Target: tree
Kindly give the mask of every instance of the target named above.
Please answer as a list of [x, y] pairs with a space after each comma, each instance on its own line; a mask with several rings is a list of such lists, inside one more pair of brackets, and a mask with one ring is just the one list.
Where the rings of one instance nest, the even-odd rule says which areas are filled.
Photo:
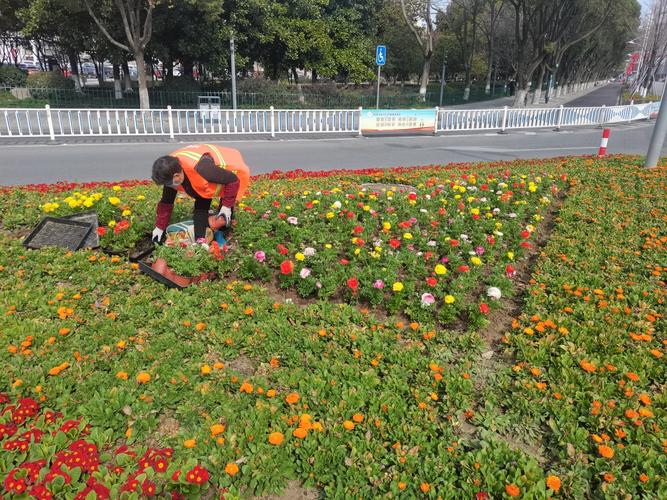
[[419, 94], [422, 101], [426, 101], [426, 94], [429, 81], [431, 64], [433, 55], [436, 32], [435, 25], [433, 19], [437, 9], [434, 5], [433, 0], [400, 0], [401, 7], [404, 20], [413, 34], [422, 51], [422, 57], [423, 59]]
[[476, 54], [478, 33], [478, 20], [482, 4], [482, 0], [453, 0], [448, 11], [449, 24], [458, 41], [465, 74], [464, 93], [463, 99], [466, 101], [469, 99], [473, 64]]
[[483, 0], [484, 4], [483, 9], [483, 16], [484, 20], [481, 24], [481, 30], [486, 38], [487, 46], [486, 54], [487, 58], [487, 70], [485, 92], [487, 95], [491, 93], [491, 81], [493, 69], [497, 65], [495, 52], [496, 44], [496, 36], [499, 23], [504, 8], [506, 4], [506, 0]]
[[388, 53], [387, 63], [383, 70], [386, 77], [397, 79], [403, 82], [420, 73], [422, 69], [422, 51], [413, 34], [405, 24], [400, 4], [396, 2], [387, 2], [383, 8], [380, 15], [381, 21], [378, 28], [378, 41], [386, 45]]
[[146, 47], [152, 36], [152, 17], [155, 6], [157, 0], [114, 0], [113, 2], [120, 15], [128, 44], [123, 44], [114, 38], [95, 13], [89, 0], [84, 0], [88, 12], [102, 32], [109, 40], [113, 44], [119, 48], [133, 54], [137, 67], [137, 74], [139, 87], [140, 109], [149, 109], [150, 105], [147, 84], [147, 78], [145, 62], [145, 53]]

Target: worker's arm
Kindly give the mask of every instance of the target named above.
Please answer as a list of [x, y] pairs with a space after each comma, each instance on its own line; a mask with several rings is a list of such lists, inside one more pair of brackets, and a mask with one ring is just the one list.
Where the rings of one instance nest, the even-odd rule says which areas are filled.
[[164, 185], [161, 201], [157, 204], [156, 213], [156, 217], [155, 228], [152, 235], [153, 241], [160, 242], [162, 238], [164, 231], [167, 227], [172, 214], [177, 191], [170, 187]]
[[195, 241], [206, 237], [206, 230], [209, 226], [208, 220], [211, 201], [212, 200], [200, 197], [196, 197], [195, 200], [193, 217]]
[[222, 185], [224, 186], [221, 195], [220, 205], [231, 209], [235, 204], [237, 195], [240, 187], [240, 181], [236, 174], [226, 169], [216, 166], [213, 159], [209, 154], [204, 154], [195, 168], [200, 175], [209, 182]]

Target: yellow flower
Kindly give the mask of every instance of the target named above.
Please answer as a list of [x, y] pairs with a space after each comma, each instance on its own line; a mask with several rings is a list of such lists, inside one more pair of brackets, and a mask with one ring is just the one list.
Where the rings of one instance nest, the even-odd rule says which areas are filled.
[[333, 219], [335, 216], [336, 215], [332, 212], [328, 212], [326, 215], [327, 219]]
[[413, 237], [411, 233], [404, 233], [403, 238], [406, 239], [412, 239]]
[[480, 266], [482, 263], [481, 259], [479, 257], [475, 256], [474, 255], [471, 259], [471, 263], [476, 266]]
[[446, 295], [444, 299], [444, 302], [447, 304], [453, 304], [456, 300], [454, 296], [450, 295]]
[[114, 228], [116, 224], [117, 223], [113, 220], [112, 220], [108, 223], [108, 227], [110, 228]]
[[392, 286], [392, 290], [395, 292], [400, 292], [404, 289], [404, 285], [400, 282], [395, 282]]
[[94, 202], [93, 198], [87, 198], [83, 201], [83, 205], [88, 208], [92, 207]]
[[383, 228], [385, 231], [389, 231], [391, 228], [391, 224], [388, 222], [383, 222]]
[[132, 212], [128, 209], [124, 209], [126, 210], [123, 210], [122, 215], [124, 217], [130, 216]]
[[361, 249], [360, 248], [356, 248], [354, 251], [355, 256], [356, 255], [359, 255], [361, 251]]
[[332, 245], [328, 243], [324, 245], [326, 249], [331, 249], [332, 247]]
[[135, 198], [140, 201], [145, 200], [145, 196], [143, 195], [139, 195]]
[[510, 260], [514, 260], [514, 256], [515, 256], [514, 252], [507, 252], [507, 256]]
[[438, 275], [445, 275], [447, 272], [447, 270], [445, 266], [441, 264], [437, 264], [435, 267], [435, 273]]
[[295, 259], [298, 261], [303, 261], [305, 259], [305, 255], [303, 253], [299, 252], [298, 251], [295, 255]]
[[112, 187], [113, 191], [117, 192], [121, 191], [122, 188], [118, 185], [115, 185]]
[[115, 197], [109, 197], [108, 199], [109, 203], [110, 203], [115, 206], [119, 204], [121, 200], [119, 198]]

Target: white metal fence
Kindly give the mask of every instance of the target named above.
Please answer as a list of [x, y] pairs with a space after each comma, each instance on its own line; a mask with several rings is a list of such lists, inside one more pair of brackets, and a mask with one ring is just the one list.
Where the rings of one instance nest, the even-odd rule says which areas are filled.
[[[246, 134], [263, 135], [336, 133], [361, 134], [361, 109], [335, 110], [216, 110], [211, 111], [164, 109], [147, 110], [127, 109], [53, 109], [47, 106], [39, 109], [13, 108], [0, 110], [0, 138], [27, 138], [44, 137], [53, 140], [57, 138], [109, 136], [164, 136], [168, 137], [206, 135], [235, 135]], [[509, 108], [470, 110], [438, 109], [434, 133], [443, 133], [455, 131], [503, 131], [515, 129], [554, 128], [611, 124], [651, 118], [658, 112], [659, 103], [625, 106], [560, 108]]]

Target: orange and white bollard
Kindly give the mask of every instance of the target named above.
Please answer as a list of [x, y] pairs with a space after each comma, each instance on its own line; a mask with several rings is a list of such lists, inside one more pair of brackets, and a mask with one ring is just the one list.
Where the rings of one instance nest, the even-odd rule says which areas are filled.
[[598, 154], [598, 157], [603, 157], [605, 156], [607, 151], [608, 139], [609, 139], [611, 130], [608, 128], [604, 128], [602, 138]]

